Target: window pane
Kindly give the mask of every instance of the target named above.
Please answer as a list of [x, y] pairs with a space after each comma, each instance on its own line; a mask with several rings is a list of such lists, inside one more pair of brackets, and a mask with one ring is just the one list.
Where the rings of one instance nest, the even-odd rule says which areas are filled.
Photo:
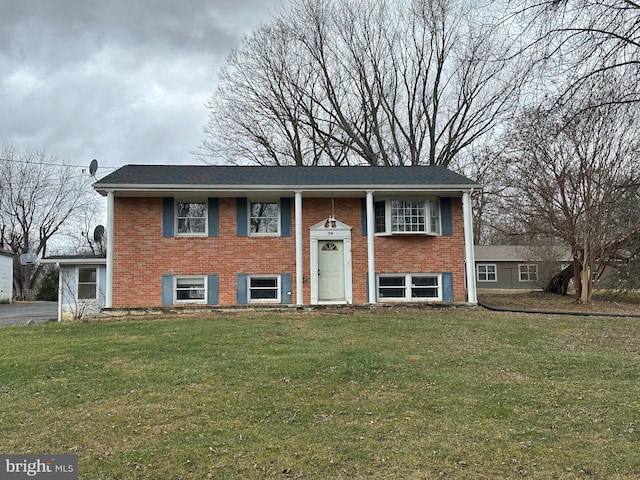
[[432, 276], [412, 276], [412, 288], [411, 292], [412, 298], [437, 298], [439, 293], [438, 284], [438, 277]]
[[375, 233], [382, 233], [386, 231], [386, 220], [385, 215], [386, 217], [385, 202], [383, 201], [374, 202], [375, 224]]
[[178, 219], [178, 233], [204, 233], [206, 224], [205, 219], [187, 218], [189, 219]]
[[251, 291], [250, 298], [253, 300], [277, 300], [277, 289], [252, 289]]
[[184, 301], [205, 300], [205, 287], [203, 278], [178, 278], [176, 281], [176, 299], [179, 301]]
[[96, 299], [97, 295], [97, 268], [78, 268], [78, 280], [77, 293], [78, 299], [87, 300]]
[[440, 216], [439, 201], [429, 201], [429, 232], [439, 234], [440, 232]]
[[405, 282], [405, 276], [394, 276], [392, 277], [379, 277], [379, 287], [378, 294], [380, 298], [399, 298], [401, 299], [406, 297]]
[[405, 284], [405, 277], [403, 276], [401, 277], [379, 277], [379, 284], [381, 287], [384, 286], [404, 286]]
[[277, 276], [272, 277], [249, 277], [249, 300], [262, 300], [277, 301], [279, 297], [279, 281]]
[[78, 299], [96, 299], [96, 284], [78, 284]]
[[273, 288], [277, 287], [277, 278], [262, 278], [258, 277], [256, 278], [251, 278], [251, 288]]
[[415, 286], [433, 286], [437, 287], [438, 285], [438, 277], [429, 276], [417, 277], [419, 276], [415, 276], [413, 277], [412, 278], [412, 284]]
[[395, 288], [381, 287], [379, 290], [379, 296], [382, 298], [405, 298], [405, 288]]
[[257, 202], [250, 204], [250, 227], [251, 233], [278, 233], [279, 229], [279, 203], [261, 203]]
[[205, 203], [198, 203], [178, 202], [177, 207], [178, 233], [206, 233], [206, 207]]
[[415, 201], [400, 201], [396, 200], [391, 202], [391, 219], [393, 232], [424, 232], [426, 224], [425, 219], [425, 203], [423, 200]]
[[78, 276], [79, 282], [84, 283], [96, 283], [96, 268], [80, 268], [78, 271]]
[[178, 288], [204, 288], [204, 279], [200, 278], [179, 278], [176, 283]]
[[178, 217], [205, 217], [206, 213], [206, 207], [204, 203], [192, 203], [178, 202]]

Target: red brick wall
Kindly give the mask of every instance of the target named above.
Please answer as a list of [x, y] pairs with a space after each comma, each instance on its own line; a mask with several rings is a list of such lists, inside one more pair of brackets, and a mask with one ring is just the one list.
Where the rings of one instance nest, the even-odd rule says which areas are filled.
[[[114, 238], [113, 307], [153, 307], [161, 305], [161, 279], [163, 274], [186, 275], [219, 274], [219, 305], [232, 305], [236, 303], [236, 274], [292, 274], [292, 298], [295, 303], [295, 223], [290, 237], [236, 237], [236, 198], [220, 198], [219, 237], [176, 237], [166, 238], [162, 236], [162, 198], [136, 198], [116, 197], [114, 204]], [[464, 246], [461, 198], [452, 198], [453, 237], [375, 237], [376, 271], [380, 273], [429, 273], [452, 272], [454, 283], [454, 301], [465, 301], [464, 274]], [[335, 216], [338, 220], [352, 227], [352, 245], [353, 303], [366, 303], [367, 239], [362, 234], [362, 198], [335, 198], [334, 203]], [[331, 198], [303, 198], [303, 241], [304, 303], [310, 303], [310, 248], [309, 227], [325, 219], [331, 212]]]

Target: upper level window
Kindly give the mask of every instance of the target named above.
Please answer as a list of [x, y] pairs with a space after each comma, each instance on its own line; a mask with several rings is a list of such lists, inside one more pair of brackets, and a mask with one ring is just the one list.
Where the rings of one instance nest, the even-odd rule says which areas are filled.
[[424, 234], [441, 235], [440, 205], [438, 200], [422, 199], [413, 199], [411, 200], [394, 200], [378, 201], [374, 203], [375, 225], [375, 233], [398, 234]]
[[536, 264], [524, 264], [519, 266], [519, 278], [521, 282], [533, 282], [538, 281], [538, 268]]
[[497, 278], [496, 266], [495, 264], [478, 264], [477, 267], [477, 281], [496, 282]]
[[97, 297], [97, 268], [93, 267], [80, 267], [78, 270], [78, 275], [77, 296], [78, 300], [95, 300]]
[[249, 221], [250, 225], [250, 235], [276, 235], [280, 233], [280, 207], [279, 203], [251, 202], [250, 207]]
[[179, 235], [202, 235], [206, 234], [207, 218], [207, 208], [205, 202], [177, 202], [176, 207], [177, 231]]

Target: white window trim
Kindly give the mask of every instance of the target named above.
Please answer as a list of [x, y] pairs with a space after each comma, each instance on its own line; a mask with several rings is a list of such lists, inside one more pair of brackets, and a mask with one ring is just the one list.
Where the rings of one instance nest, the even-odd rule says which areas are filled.
[[[249, 199], [248, 198], [247, 205], [247, 232], [248, 236], [257, 237], [277, 237], [281, 236], [281, 226], [282, 206], [280, 200]], [[255, 203], [276, 204], [278, 205], [277, 228], [277, 232], [251, 232], [251, 204]]]
[[[91, 303], [99, 301], [100, 289], [99, 274], [99, 270], [98, 266], [92, 265], [83, 265], [78, 267], [77, 265], [75, 274], [76, 276], [75, 297], [75, 301], [81, 303]], [[94, 269], [96, 272], [96, 283], [95, 281], [96, 289], [96, 294], [95, 298], [79, 298], [79, 288], [80, 284], [79, 277], [79, 273], [80, 269]]]
[[[491, 283], [496, 283], [498, 280], [498, 273], [497, 264], [487, 263], [477, 263], [476, 266], [476, 278], [478, 282]], [[486, 278], [488, 279], [481, 279], [480, 276], [480, 267], [482, 266], [489, 267], [493, 267], [494, 271], [493, 272], [495, 278], [493, 280]], [[484, 274], [488, 276], [488, 272], [484, 272], [486, 273]]]
[[[378, 274], [376, 282], [378, 301], [383, 302], [441, 302], [443, 297], [442, 274], [426, 273], [387, 273], [387, 274]], [[411, 290], [413, 285], [412, 278], [415, 277], [433, 277], [438, 279], [438, 297], [411, 297]], [[405, 295], [403, 298], [393, 297], [394, 298], [380, 296], [380, 278], [396, 278], [398, 277], [405, 277], [405, 283], [404, 287], [395, 287], [397, 288], [405, 288]], [[432, 287], [423, 287], [426, 288], [434, 288]]]
[[[196, 200], [176, 199], [174, 203], [174, 229], [176, 236], [185, 237], [204, 237], [208, 236], [208, 220], [209, 216], [208, 205], [208, 201], [205, 199], [204, 201], [200, 200]], [[195, 203], [204, 204], [205, 211], [204, 224], [204, 232], [197, 232], [193, 233], [189, 232], [184, 233], [179, 231], [178, 203]]]
[[[442, 211], [440, 198], [436, 197], [413, 197], [409, 198], [393, 198], [377, 199], [376, 202], [380, 202], [384, 201], [385, 205], [385, 232], [375, 232], [375, 236], [400, 236], [404, 235], [415, 236], [442, 236]], [[392, 231], [392, 201], [423, 201], [425, 204], [425, 232], [413, 231]], [[431, 202], [437, 202], [438, 208], [438, 218], [437, 231], [430, 231], [431, 222], [430, 209]]]
[[[539, 265], [532, 263], [528, 263], [530, 264], [518, 264], [519, 281], [522, 282], [537, 282], [539, 277], [538, 266]], [[527, 276], [530, 277], [531, 275], [531, 270], [530, 272], [531, 267], [535, 267], [536, 277], [538, 277], [534, 280], [530, 279], [531, 278], [526, 279], [526, 280], [522, 278], [522, 274], [521, 267], [527, 267]]]
[[[247, 275], [247, 303], [281, 303], [281, 292], [282, 286], [281, 279], [281, 275], [277, 274], [273, 275], [269, 274], [259, 274], [255, 275]], [[277, 294], [275, 299], [251, 299], [251, 292], [252, 289], [251, 284], [251, 280], [258, 278], [270, 278], [268, 279], [276, 278], [276, 285], [275, 289]], [[271, 287], [267, 288], [254, 288], [260, 290], [271, 290], [274, 288]]]
[[[208, 286], [207, 277], [203, 275], [176, 275], [173, 279], [173, 300], [174, 304], [206, 304], [208, 296]], [[177, 291], [178, 291], [177, 287], [179, 279], [199, 279], [203, 280], [204, 294], [204, 299], [180, 300], [178, 298]]]

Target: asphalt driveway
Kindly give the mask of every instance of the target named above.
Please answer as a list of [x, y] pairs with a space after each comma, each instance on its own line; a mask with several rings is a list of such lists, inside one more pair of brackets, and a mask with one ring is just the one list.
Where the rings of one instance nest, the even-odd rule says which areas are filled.
[[11, 304], [0, 304], [0, 326], [5, 326], [32, 323], [40, 323], [52, 320], [57, 320], [57, 302], [18, 302]]

